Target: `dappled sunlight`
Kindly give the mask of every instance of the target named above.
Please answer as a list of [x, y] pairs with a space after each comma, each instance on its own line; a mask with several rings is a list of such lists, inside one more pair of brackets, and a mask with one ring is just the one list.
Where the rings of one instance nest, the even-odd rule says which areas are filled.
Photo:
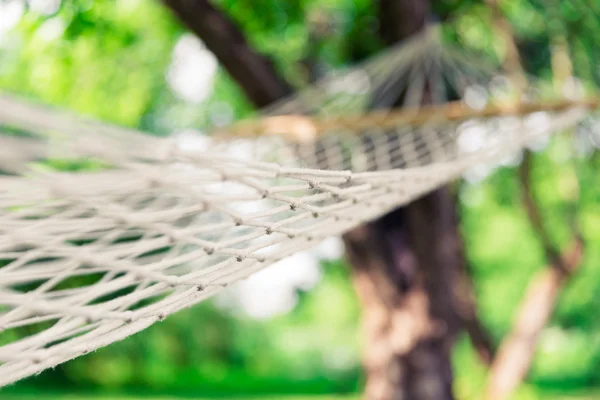
[[301, 252], [286, 258], [255, 274], [231, 288], [216, 299], [217, 303], [227, 307], [242, 309], [251, 317], [259, 319], [265, 319], [284, 314], [294, 309], [298, 302], [297, 290], [308, 291], [320, 282], [322, 275], [320, 264], [320, 260], [334, 260], [342, 257], [342, 247], [341, 240], [337, 238], [329, 238], [312, 250], [305, 252]]
[[194, 103], [200, 103], [209, 97], [213, 91], [215, 75], [218, 67], [217, 61], [213, 54], [207, 49], [202, 42], [193, 35], [188, 34], [181, 37], [176, 44], [173, 50], [172, 60], [167, 73], [167, 80], [171, 88], [178, 96], [187, 101]]

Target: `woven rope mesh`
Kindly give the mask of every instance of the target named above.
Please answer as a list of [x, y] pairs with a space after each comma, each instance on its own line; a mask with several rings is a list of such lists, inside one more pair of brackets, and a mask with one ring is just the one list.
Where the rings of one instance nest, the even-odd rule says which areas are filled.
[[[544, 103], [543, 89], [528, 93], [527, 103], [517, 107], [499, 107], [508, 103], [513, 93], [502, 75], [427, 36], [403, 45], [357, 67], [331, 76], [265, 111], [257, 118], [215, 130], [210, 140], [198, 140], [197, 145], [182, 144], [177, 137], [159, 138], [78, 118], [6, 96], [0, 97], [0, 125], [6, 134], [0, 136], [0, 169], [8, 172], [0, 177], [0, 387], [127, 337], [181, 309], [211, 297], [226, 287], [281, 259], [377, 217], [461, 176], [474, 167], [497, 165], [525, 147], [575, 125], [589, 114], [594, 102], [568, 99]], [[40, 167], [40, 161], [55, 159], [97, 160], [96, 171], [63, 172]], [[403, 111], [388, 111], [400, 96], [404, 99]]]

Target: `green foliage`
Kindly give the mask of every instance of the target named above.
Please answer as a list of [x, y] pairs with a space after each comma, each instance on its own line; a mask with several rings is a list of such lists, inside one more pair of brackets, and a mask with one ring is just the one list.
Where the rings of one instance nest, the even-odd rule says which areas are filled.
[[[18, 390], [65, 387], [98, 390], [147, 390], [154, 393], [279, 393], [356, 392], [361, 381], [358, 331], [359, 309], [346, 268], [341, 261], [322, 264], [323, 279], [311, 292], [298, 292], [299, 304], [288, 314], [265, 321], [255, 321], [237, 311], [225, 309], [210, 301], [175, 315], [136, 336], [63, 365], [20, 384]], [[206, 128], [223, 111], [236, 119], [253, 111], [239, 89], [222, 70], [216, 75], [212, 97], [199, 104], [186, 103], [171, 92], [165, 78], [174, 46], [184, 31], [159, 1], [62, 1], [61, 7], [49, 16], [28, 10], [15, 28], [0, 37], [0, 89], [124, 125], [139, 127], [161, 135], [181, 128]], [[577, 214], [587, 245], [584, 265], [563, 293], [550, 326], [543, 333], [529, 382], [517, 396], [522, 399], [549, 398], [540, 394], [539, 387], [584, 389], [600, 384], [600, 184], [598, 176], [600, 158], [574, 156], [571, 136], [564, 135], [553, 140], [545, 151], [534, 156], [533, 185], [553, 241], [563, 248], [570, 242], [566, 222], [574, 205], [573, 191], [577, 176], [581, 190]], [[530, 278], [547, 263], [540, 244], [526, 218], [519, 199], [519, 186], [514, 169], [504, 168], [480, 184], [461, 183], [462, 230], [475, 279], [481, 314], [497, 342], [508, 330]], [[301, 63], [310, 52], [327, 68], [341, 67], [366, 56], [382, 46], [376, 38], [377, 11], [370, 0], [288, 0], [284, 1], [214, 0], [246, 33], [250, 44], [273, 59], [284, 76], [299, 87], [306, 82]], [[561, 1], [552, 11], [539, 0], [507, 0], [501, 3], [525, 52], [524, 61], [530, 73], [550, 78], [548, 20], [556, 21], [554, 29], [565, 34], [570, 43], [576, 72], [590, 86], [598, 81], [598, 40], [600, 7], [595, 2]], [[481, 51], [498, 62], [489, 10], [478, 1], [453, 0], [436, 3], [436, 10], [453, 19], [447, 37], [468, 49]], [[467, 340], [462, 340], [455, 353], [458, 394], [465, 399], [477, 399], [486, 376]], [[308, 16], [326, 14], [334, 23], [329, 36], [311, 44]], [[55, 160], [42, 167], [68, 170], [105, 168], [93, 160], [69, 161]]]
[[13, 45], [2, 47], [2, 73], [0, 77], [0, 85], [3, 89], [33, 96], [51, 104], [65, 107], [110, 121], [126, 125], [136, 125], [142, 116], [151, 109], [160, 99], [159, 93], [165, 89], [163, 73], [169, 60], [169, 54], [174, 41], [180, 33], [180, 29], [165, 14], [160, 4], [135, 1], [124, 2], [100, 1], [93, 2], [65, 1], [54, 15], [43, 15], [27, 11], [17, 27], [3, 42]]

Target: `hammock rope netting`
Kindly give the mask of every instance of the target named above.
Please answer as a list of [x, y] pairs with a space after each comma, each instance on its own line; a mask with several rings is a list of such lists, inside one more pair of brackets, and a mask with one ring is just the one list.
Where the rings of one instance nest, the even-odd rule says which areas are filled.
[[[587, 97], [549, 97], [541, 85], [531, 85], [519, 102], [502, 72], [443, 44], [429, 32], [356, 67], [332, 75], [264, 111], [260, 117], [216, 129], [208, 140], [185, 146], [175, 137], [161, 138], [76, 117], [7, 96], [0, 96], [0, 161], [0, 239], [0, 387], [132, 335], [175, 312], [213, 296], [226, 287], [275, 262], [386, 213], [478, 167], [500, 165], [520, 151], [591, 118], [598, 102]], [[53, 159], [96, 160], [102, 168], [72, 172], [52, 170], [43, 161]], [[404, 104], [401, 110], [390, 110], [401, 96]]]

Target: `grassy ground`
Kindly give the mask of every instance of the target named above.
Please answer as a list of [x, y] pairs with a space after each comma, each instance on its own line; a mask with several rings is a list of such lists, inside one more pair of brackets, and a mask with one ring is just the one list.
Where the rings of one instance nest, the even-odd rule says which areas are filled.
[[[198, 397], [192, 393], [172, 396], [168, 395], [162, 395], [154, 396], [150, 393], [136, 395], [136, 393], [122, 394], [83, 393], [53, 392], [41, 391], [37, 392], [31, 391], [19, 392], [21, 391], [8, 392], [0, 390], [0, 400], [191, 400], [300, 400], [359, 400], [361, 395], [305, 395], [256, 395], [238, 396], [234, 395], [210, 396]], [[517, 396], [515, 400], [600, 400], [600, 390], [591, 388], [587, 390], [562, 392], [560, 391], [553, 392], [539, 391], [532, 392], [525, 396]]]
[[[102, 396], [98, 397], [92, 396], [86, 397], [64, 394], [66, 395], [48, 397], [44, 396], [25, 396], [9, 395], [7, 398], [0, 393], [0, 399], [3, 400], [83, 400], [140, 400], [140, 398], [132, 397], [109, 396], [107, 397]], [[266, 396], [264, 397], [243, 397], [243, 400], [359, 400], [359, 397], [355, 396], [344, 396], [342, 397], [336, 396]], [[239, 400], [239, 397], [232, 397], [230, 398], [195, 398], [195, 400]], [[179, 400], [182, 398], [172, 397], [160, 397], [156, 398], [141, 398], [144, 400]]]

